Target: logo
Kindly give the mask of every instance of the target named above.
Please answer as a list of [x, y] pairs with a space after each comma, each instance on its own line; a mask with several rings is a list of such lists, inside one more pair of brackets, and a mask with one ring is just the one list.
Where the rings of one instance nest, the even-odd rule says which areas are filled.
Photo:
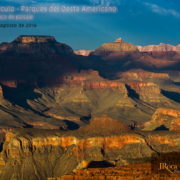
[[159, 154], [155, 153], [152, 154], [151, 167], [152, 173], [161, 174], [180, 174], [180, 152], [174, 152], [170, 153], [163, 153]]
[[170, 173], [174, 173], [178, 171], [178, 166], [177, 165], [173, 165], [169, 164], [169, 165], [166, 163], [160, 163], [159, 171], [164, 170], [168, 171]]

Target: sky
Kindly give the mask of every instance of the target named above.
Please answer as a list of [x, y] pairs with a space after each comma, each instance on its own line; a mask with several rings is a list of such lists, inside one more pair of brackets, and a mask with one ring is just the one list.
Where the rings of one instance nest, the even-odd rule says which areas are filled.
[[[95, 49], [105, 42], [111, 42], [120, 37], [124, 39], [124, 41], [132, 43], [136, 45], [146, 45], [164, 43], [175, 45], [180, 44], [180, 0], [0, 0], [0, 15], [9, 15], [26, 14], [28, 13], [20, 12], [17, 9], [23, 5], [29, 7], [34, 6], [36, 7], [56, 5], [63, 6], [95, 6], [116, 7], [118, 11], [114, 12], [104, 13], [100, 12], [92, 13], [80, 13], [82, 12], [74, 13], [31, 13], [29, 12], [28, 14], [33, 14], [34, 18], [35, 19], [27, 21], [17, 20], [0, 20], [0, 26], [3, 24], [37, 24], [36, 28], [0, 28], [0, 42], [10, 42], [20, 35], [50, 35], [56, 37], [57, 41], [68, 44], [74, 49]], [[15, 12], [4, 12], [3, 7], [11, 6], [17, 8]]]

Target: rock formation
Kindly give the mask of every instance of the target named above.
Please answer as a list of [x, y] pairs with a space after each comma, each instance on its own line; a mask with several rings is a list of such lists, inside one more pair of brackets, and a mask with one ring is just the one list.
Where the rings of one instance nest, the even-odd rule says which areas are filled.
[[74, 54], [85, 56], [89, 56], [91, 52], [92, 54], [93, 50], [77, 50], [73, 52], [76, 53]]
[[54, 37], [50, 36], [18, 36], [13, 42], [9, 44], [5, 52], [3, 53], [7, 53], [24, 54], [31, 54], [32, 57], [33, 53], [40, 57], [39, 58], [43, 56], [43, 54], [50, 56], [54, 55], [63, 54], [72, 54], [73, 52], [73, 50], [68, 46], [62, 43], [57, 42]]
[[96, 117], [92, 119], [89, 123], [89, 124], [84, 127], [80, 128], [79, 131], [82, 131], [87, 134], [91, 134], [96, 135], [94, 134], [100, 135], [100, 134], [104, 135], [105, 134], [110, 135], [114, 133], [124, 132], [128, 132], [129, 130], [127, 126], [119, 121], [111, 118], [106, 115], [104, 115], [100, 117]]
[[137, 52], [138, 50], [139, 49], [135, 46], [129, 43], [125, 42], [124, 42], [122, 38], [118, 38], [120, 39], [115, 40], [115, 42], [112, 42], [106, 43], [101, 46], [92, 53], [94, 55], [101, 55], [113, 52]]
[[7, 81], [4, 80], [2, 81], [0, 81], [1, 85], [6, 86], [12, 88], [17, 88], [17, 82], [15, 81], [9, 81], [5, 80]]
[[55, 38], [52, 36], [19, 36], [18, 38], [13, 41], [13, 42], [18, 43], [25, 43], [23, 44], [30, 43], [43, 43], [56, 42]]
[[113, 90], [118, 89], [123, 92], [123, 89], [125, 92], [125, 85], [122, 83], [118, 81], [111, 81], [103, 78], [99, 76], [98, 72], [94, 71], [95, 72], [89, 71], [85, 71], [87, 72], [78, 73], [80, 74], [75, 74], [70, 76], [66, 76], [66, 78], [64, 78], [64, 82], [70, 86], [73, 87], [82, 86], [84, 90], [92, 90], [105, 89], [109, 89]]
[[169, 130], [174, 131], [180, 131], [180, 118], [176, 118], [172, 120], [169, 127]]
[[140, 99], [146, 102], [162, 102], [166, 100], [165, 97], [162, 96], [161, 91], [158, 85], [155, 84], [151, 82], [139, 82], [135, 83], [128, 83], [129, 86], [131, 90], [133, 90], [138, 94]]
[[5, 43], [1, 43], [0, 46], [0, 54], [3, 50], [4, 52], [8, 47], [9, 43], [3, 42]]
[[180, 120], [179, 122], [180, 116], [180, 111], [178, 110], [169, 109], [161, 108], [160, 108], [156, 110], [156, 111], [153, 115], [151, 120], [150, 121], [145, 123], [145, 130], [152, 130], [157, 129], [161, 130], [165, 129], [172, 130], [179, 130], [180, 128]]
[[151, 81], [166, 80], [170, 80], [170, 78], [168, 74], [169, 73], [157, 73], [145, 71], [141, 69], [136, 69], [138, 70], [133, 70], [125, 72], [117, 73], [117, 77], [119, 77], [121, 81], [127, 82], [128, 81]]
[[173, 51], [178, 52], [180, 51], [179, 45], [175, 46], [167, 44], [161, 43], [159, 45], [155, 45], [141, 46], [137, 46], [139, 51], [142, 52], [152, 52], [154, 51], [157, 52], [155, 51], [160, 52], [169, 52]]
[[[0, 180], [12, 179], [17, 180], [29, 180], [33, 178], [33, 180], [43, 180], [49, 178], [59, 178], [63, 175], [68, 174], [72, 174], [73, 171], [77, 173], [81, 171], [80, 168], [86, 169], [93, 164], [100, 168], [114, 166], [115, 170], [120, 166], [136, 163], [146, 163], [153, 153], [168, 153], [172, 151], [178, 151], [179, 147], [178, 140], [180, 135], [173, 133], [166, 135], [163, 133], [155, 133], [151, 135], [141, 135], [133, 133], [126, 133], [108, 136], [88, 136], [90, 135], [78, 132], [75, 136], [69, 133], [63, 133], [56, 131], [26, 131], [7, 131], [4, 135], [4, 139], [0, 156]], [[105, 171], [105, 175], [107, 175]]]

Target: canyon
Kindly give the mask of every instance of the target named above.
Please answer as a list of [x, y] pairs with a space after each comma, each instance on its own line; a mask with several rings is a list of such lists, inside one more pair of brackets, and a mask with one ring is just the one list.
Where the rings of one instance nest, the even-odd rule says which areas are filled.
[[[180, 56], [178, 47], [163, 44], [144, 47], [140, 47], [126, 42], [121, 38], [111, 42], [105, 43], [95, 50], [79, 50], [75, 51], [69, 46], [56, 40], [53, 36], [26, 36], [18, 36], [14, 41], [0, 44], [0, 180], [22, 180], [93, 179], [134, 178], [147, 179], [152, 177], [150, 165], [153, 153], [158, 155], [180, 151], [179, 137], [180, 123], [180, 95], [179, 78]], [[135, 174], [130, 177], [126, 173], [135, 168]]]

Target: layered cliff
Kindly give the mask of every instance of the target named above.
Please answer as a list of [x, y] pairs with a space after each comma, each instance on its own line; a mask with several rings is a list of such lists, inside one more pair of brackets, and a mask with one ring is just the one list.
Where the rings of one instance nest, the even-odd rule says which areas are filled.
[[[84, 123], [81, 119], [90, 115], [94, 117], [98, 117], [104, 114], [106, 114], [113, 119], [116, 119], [128, 125], [133, 120], [145, 122], [150, 119], [157, 106], [164, 107], [173, 107], [173, 101], [162, 94], [160, 86], [148, 80], [149, 76], [146, 76], [144, 72], [138, 74], [137, 80], [132, 80], [132, 74], [134, 79], [134, 74], [124, 73], [124, 77], [129, 80], [123, 80], [123, 77], [119, 80], [108, 80], [101, 77], [97, 71], [88, 70], [64, 76], [61, 82], [52, 87], [36, 88], [35, 89], [30, 86], [22, 86], [14, 87], [12, 82], [3, 82], [3, 87], [5, 98], [17, 106], [10, 106], [1, 108], [5, 115], [0, 118], [7, 119], [12, 116], [4, 125], [9, 126], [11, 121], [12, 126], [17, 126], [17, 124], [13, 122], [18, 122], [18, 127], [26, 127], [52, 129], [57, 129], [61, 128], [66, 129], [76, 129], [82, 126]], [[148, 75], [164, 80], [168, 79], [168, 76], [163, 74], [148, 73]], [[21, 98], [21, 102], [17, 100]], [[18, 120], [20, 117], [21, 121]], [[147, 81], [143, 80], [147, 79]]]
[[105, 43], [94, 51], [94, 52], [91, 53], [94, 55], [105, 55], [109, 53], [116, 52], [137, 52], [138, 50], [139, 49], [135, 46], [129, 43], [125, 42], [124, 42], [122, 38], [120, 38], [118, 39], [113, 42]]
[[155, 102], [159, 103], [161, 102], [168, 101], [161, 93], [161, 91], [158, 85], [154, 83], [150, 82], [138, 82], [136, 83], [128, 83], [128, 85], [130, 89], [131, 93], [137, 94], [137, 97], [146, 102], [150, 102], [151, 103]]
[[162, 81], [166, 80], [170, 80], [170, 77], [168, 73], [157, 73], [145, 71], [141, 69], [136, 69], [138, 70], [132, 70], [130, 71], [117, 73], [117, 75], [121, 80], [125, 82], [130, 81], [153, 81], [164, 80]]
[[6, 86], [10, 82], [18, 84], [29, 84], [35, 86], [43, 86], [52, 85], [56, 84], [56, 81], [60, 82], [63, 75], [67, 73], [73, 72], [78, 70], [78, 64], [74, 63], [73, 61], [76, 57], [73, 52], [72, 48], [65, 44], [56, 41], [54, 37], [50, 36], [20, 36], [8, 44], [7, 48], [1, 52], [0, 61], [2, 65], [0, 68], [0, 82], [5, 83]]
[[104, 78], [99, 75], [98, 71], [89, 70], [87, 71], [82, 71], [79, 73], [73, 74], [65, 77], [64, 80], [64, 81], [68, 86], [73, 87], [82, 86], [84, 90], [88, 90], [105, 89], [109, 89], [113, 90], [118, 89], [123, 91], [124, 89], [124, 84], [118, 81], [109, 80]]
[[6, 51], [3, 51], [3, 53], [7, 53], [20, 54], [31, 54], [32, 57], [34, 52], [37, 58], [38, 56], [39, 58], [46, 54], [46, 56], [49, 56], [61, 54], [72, 54], [73, 52], [73, 51], [68, 45], [61, 43], [57, 42], [53, 36], [18, 36], [13, 42], [9, 43], [8, 47], [7, 47]]
[[171, 130], [179, 130], [180, 128], [180, 120], [179, 122], [180, 116], [180, 111], [178, 110], [168, 109], [164, 108], [160, 108], [156, 110], [156, 111], [153, 115], [151, 120], [150, 121], [145, 123], [145, 130], [155, 130], [153, 129], [162, 130], [166, 129]]
[[167, 153], [173, 151], [179, 151], [179, 135], [175, 133], [163, 134], [165, 133], [158, 133], [142, 135], [131, 133], [120, 133], [119, 135], [103, 136], [92, 136], [86, 137], [87, 134], [81, 133], [79, 132], [77, 135], [69, 133], [54, 131], [19, 131], [14, 131], [6, 132], [0, 155], [0, 179], [5, 180], [45, 180], [48, 178], [58, 178], [65, 174], [69, 174], [76, 171], [78, 174], [78, 169], [85, 169], [90, 168], [92, 163], [99, 168], [115, 166], [120, 166], [135, 163], [149, 162], [152, 153]]
[[141, 46], [137, 46], [140, 52], [154, 52], [152, 51], [159, 52], [168, 52], [172, 51], [179, 52], [180, 50], [179, 45], [175, 46], [167, 44], [161, 43], [159, 45], [155, 45]]
[[31, 43], [45, 43], [52, 42], [56, 42], [55, 38], [52, 36], [22, 36], [24, 35], [20, 36], [13, 41], [15, 43], [24, 43], [22, 44]]

